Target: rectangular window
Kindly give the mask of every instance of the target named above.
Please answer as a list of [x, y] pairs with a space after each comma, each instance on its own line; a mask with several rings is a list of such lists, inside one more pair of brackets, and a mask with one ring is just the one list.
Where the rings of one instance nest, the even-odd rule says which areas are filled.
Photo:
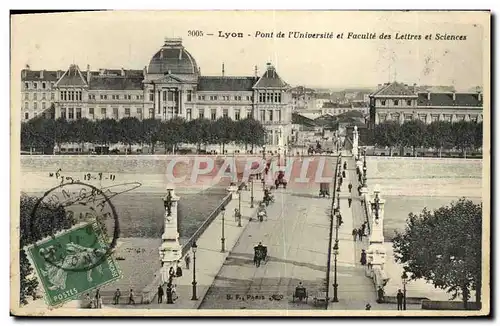
[[76, 119], [81, 119], [82, 117], [81, 108], [76, 108]]
[[168, 101], [174, 101], [174, 91], [169, 91], [167, 92], [168, 94]]
[[235, 119], [236, 121], [240, 120], [240, 110], [235, 110]]
[[385, 100], [381, 100], [381, 105], [384, 106], [386, 105], [386, 101]]
[[251, 118], [252, 116], [251, 111], [247, 111], [247, 118]]
[[434, 122], [440, 121], [439, 120], [439, 116], [437, 115], [432, 115], [431, 117], [431, 121]]
[[51, 100], [54, 100], [55, 98], [55, 93], [51, 93]]
[[94, 113], [94, 108], [89, 108], [89, 115], [93, 116], [92, 117], [93, 119]]
[[107, 115], [106, 110], [106, 108], [101, 108], [101, 116], [102, 114], [103, 118], [106, 118], [106, 113]]
[[228, 109], [223, 109], [223, 117], [227, 118], [228, 116]]
[[36, 89], [37, 89], [37, 82], [34, 82], [33, 84], [33, 88]]
[[46, 100], [46, 94], [44, 93], [42, 93], [42, 100]]
[[33, 96], [33, 100], [35, 100], [36, 102], [37, 98], [37, 93], [34, 93]]
[[61, 108], [61, 118], [66, 119], [66, 108]]
[[211, 120], [215, 121], [217, 118], [217, 111], [216, 109], [212, 109], [211, 112]]
[[198, 100], [203, 101], [205, 100], [205, 95], [199, 95], [198, 98]]
[[74, 119], [74, 109], [72, 108], [68, 108], [68, 119]]
[[120, 119], [119, 118], [118, 109], [116, 106], [114, 109], [113, 107], [113, 118], [116, 120]]
[[264, 94], [263, 93], [259, 93], [259, 102], [262, 103], [264, 102]]
[[163, 95], [163, 99], [162, 97], [163, 101], [167, 101], [167, 91], [163, 91], [162, 93]]
[[24, 108], [27, 109], [29, 109], [29, 102], [25, 102], [24, 104]]
[[199, 118], [204, 118], [204, 109], [199, 109], [198, 119]]
[[32, 103], [35, 104], [33, 106], [34, 110], [37, 110], [37, 102]]
[[242, 97], [240, 96], [236, 96], [234, 97], [235, 101], [241, 101], [242, 99]]
[[158, 115], [161, 114], [161, 108], [162, 107], [158, 106], [158, 112], [157, 113]]
[[186, 118], [188, 121], [192, 119], [192, 109], [188, 108], [190, 109], [186, 109]]
[[44, 81], [42, 84], [42, 89], [46, 89], [46, 84]]
[[397, 106], [399, 105], [399, 100], [394, 100], [394, 105]]
[[260, 110], [260, 120], [261, 122], [265, 122], [266, 118], [265, 120], [265, 110]]
[[211, 101], [216, 101], [217, 100], [217, 96], [215, 95], [211, 95], [210, 98]]
[[25, 89], [29, 89], [29, 83], [25, 82], [27, 83], [24, 83], [24, 85]]
[[412, 101], [411, 100], [407, 100], [407, 105], [410, 106], [412, 105]]
[[187, 102], [191, 102], [192, 100], [192, 92], [193, 91], [189, 90], [187, 92]]
[[149, 117], [150, 119], [154, 118], [154, 108], [149, 108]]
[[149, 101], [152, 101], [150, 102], [154, 101], [154, 92], [155, 91], [151, 90], [149, 92]]
[[101, 101], [102, 100], [104, 99], [104, 95], [101, 94], [100, 97]]
[[42, 110], [45, 110], [46, 108], [46, 103], [44, 102], [42, 102]]
[[246, 101], [250, 101], [251, 99], [251, 97], [250, 96], [246, 96]]
[[29, 118], [29, 114], [27, 111], [24, 116], [27, 121]]
[[163, 119], [166, 120], [167, 116], [167, 109], [165, 106], [163, 109]]
[[25, 97], [24, 98], [25, 100], [29, 100], [29, 93], [25, 93]]
[[273, 121], [273, 110], [270, 110], [268, 111], [269, 115], [269, 121]]
[[130, 108], [125, 108], [125, 117], [130, 117]]
[[81, 101], [82, 101], [82, 91], [79, 91], [78, 94], [78, 100]]
[[278, 120], [278, 121], [282, 121], [282, 115], [281, 110], [277, 110]]

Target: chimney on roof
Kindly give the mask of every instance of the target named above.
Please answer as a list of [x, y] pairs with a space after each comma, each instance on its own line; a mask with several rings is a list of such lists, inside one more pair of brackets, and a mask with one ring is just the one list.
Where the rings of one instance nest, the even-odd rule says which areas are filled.
[[125, 76], [125, 71], [123, 67], [121, 69], [121, 76], [125, 77], [123, 76]]
[[181, 60], [182, 58], [182, 53], [183, 53], [182, 49], [183, 48], [179, 49], [179, 55], [178, 59]]
[[28, 64], [26, 64], [25, 67], [26, 70], [30, 70], [30, 65]]
[[43, 79], [44, 77], [44, 72], [43, 68], [40, 72], [40, 79]]
[[86, 70], [87, 76], [87, 83], [89, 83], [91, 78], [90, 66], [91, 65], [87, 64], [87, 72]]
[[160, 50], [160, 59], [163, 59], [163, 50]]
[[478, 101], [480, 101], [481, 103], [482, 99], [482, 93], [479, 89], [478, 94]]
[[454, 90], [452, 93], [453, 101], [456, 101], [456, 93]]
[[427, 100], [430, 101], [431, 97], [431, 93], [428, 89], [427, 91]]
[[255, 77], [257, 78], [258, 76], [258, 68], [256, 64], [254, 68]]
[[147, 74], [147, 66], [144, 66], [143, 71], [143, 77], [145, 78]]
[[222, 63], [222, 77], [226, 76], [225, 75], [225, 68], [224, 70], [225, 66], [224, 68], [224, 63]]

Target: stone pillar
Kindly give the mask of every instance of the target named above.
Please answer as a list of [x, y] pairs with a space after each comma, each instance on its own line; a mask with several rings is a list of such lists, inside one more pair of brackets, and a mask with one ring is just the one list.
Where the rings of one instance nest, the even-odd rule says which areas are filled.
[[175, 272], [181, 257], [181, 246], [179, 242], [179, 236], [177, 223], [178, 209], [178, 202], [180, 198], [175, 194], [173, 185], [171, 186], [167, 186], [167, 194], [163, 199], [165, 208], [164, 221], [164, 232], [162, 235], [162, 243], [159, 249], [160, 260], [162, 265], [161, 272], [162, 280], [161, 284], [168, 282], [169, 276], [169, 271], [172, 266]]
[[355, 159], [358, 155], [358, 145], [359, 140], [358, 137], [358, 133], [357, 126], [354, 126], [353, 137], [353, 143], [352, 154]]
[[230, 195], [231, 193], [231, 199], [238, 199], [239, 197], [238, 187], [235, 183], [231, 183], [230, 186], [227, 187], [226, 190]]
[[383, 225], [385, 200], [381, 198], [379, 186], [376, 184], [373, 197], [369, 202], [371, 210], [371, 233], [369, 237], [369, 245], [367, 253], [368, 261], [371, 267], [367, 272], [368, 275], [373, 278], [374, 283], [376, 290], [385, 286], [389, 279], [384, 269], [386, 257], [386, 251], [384, 245]]

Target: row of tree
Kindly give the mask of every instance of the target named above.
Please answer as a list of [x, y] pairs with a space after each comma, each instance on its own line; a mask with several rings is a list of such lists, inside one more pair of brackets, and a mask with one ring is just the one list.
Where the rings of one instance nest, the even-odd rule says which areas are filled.
[[21, 148], [36, 148], [50, 150], [64, 143], [76, 143], [81, 144], [82, 148], [84, 143], [91, 143], [103, 146], [107, 146], [121, 142], [130, 147], [135, 144], [149, 144], [153, 153], [157, 143], [162, 143], [166, 152], [168, 148], [175, 148], [181, 143], [196, 144], [199, 151], [202, 145], [213, 144], [221, 144], [223, 153], [225, 144], [235, 143], [247, 146], [256, 146], [264, 144], [265, 130], [261, 123], [251, 118], [235, 121], [227, 117], [223, 117], [215, 121], [201, 118], [189, 121], [177, 117], [169, 120], [163, 121], [156, 119], [139, 120], [133, 117], [124, 118], [118, 121], [113, 119], [94, 120], [82, 119], [68, 121], [61, 118], [53, 120], [40, 117], [21, 124]]
[[390, 147], [392, 156], [392, 149], [402, 147], [413, 147], [413, 149], [424, 147], [431, 148], [435, 148], [440, 152], [444, 149], [456, 149], [461, 150], [463, 154], [467, 151], [481, 148], [483, 141], [483, 123], [461, 121], [453, 123], [442, 121], [437, 121], [430, 124], [426, 124], [418, 120], [412, 120], [400, 125], [398, 122], [390, 121], [375, 125], [372, 136], [373, 145], [386, 147]]

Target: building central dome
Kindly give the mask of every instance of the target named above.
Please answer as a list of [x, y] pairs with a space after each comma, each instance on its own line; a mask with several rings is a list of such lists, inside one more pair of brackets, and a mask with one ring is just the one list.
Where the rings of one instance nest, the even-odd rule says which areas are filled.
[[183, 47], [181, 38], [172, 39], [166, 38], [163, 46], [152, 58], [147, 69], [149, 74], [164, 74], [168, 73], [177, 74], [198, 74], [198, 68], [195, 60], [191, 54]]

